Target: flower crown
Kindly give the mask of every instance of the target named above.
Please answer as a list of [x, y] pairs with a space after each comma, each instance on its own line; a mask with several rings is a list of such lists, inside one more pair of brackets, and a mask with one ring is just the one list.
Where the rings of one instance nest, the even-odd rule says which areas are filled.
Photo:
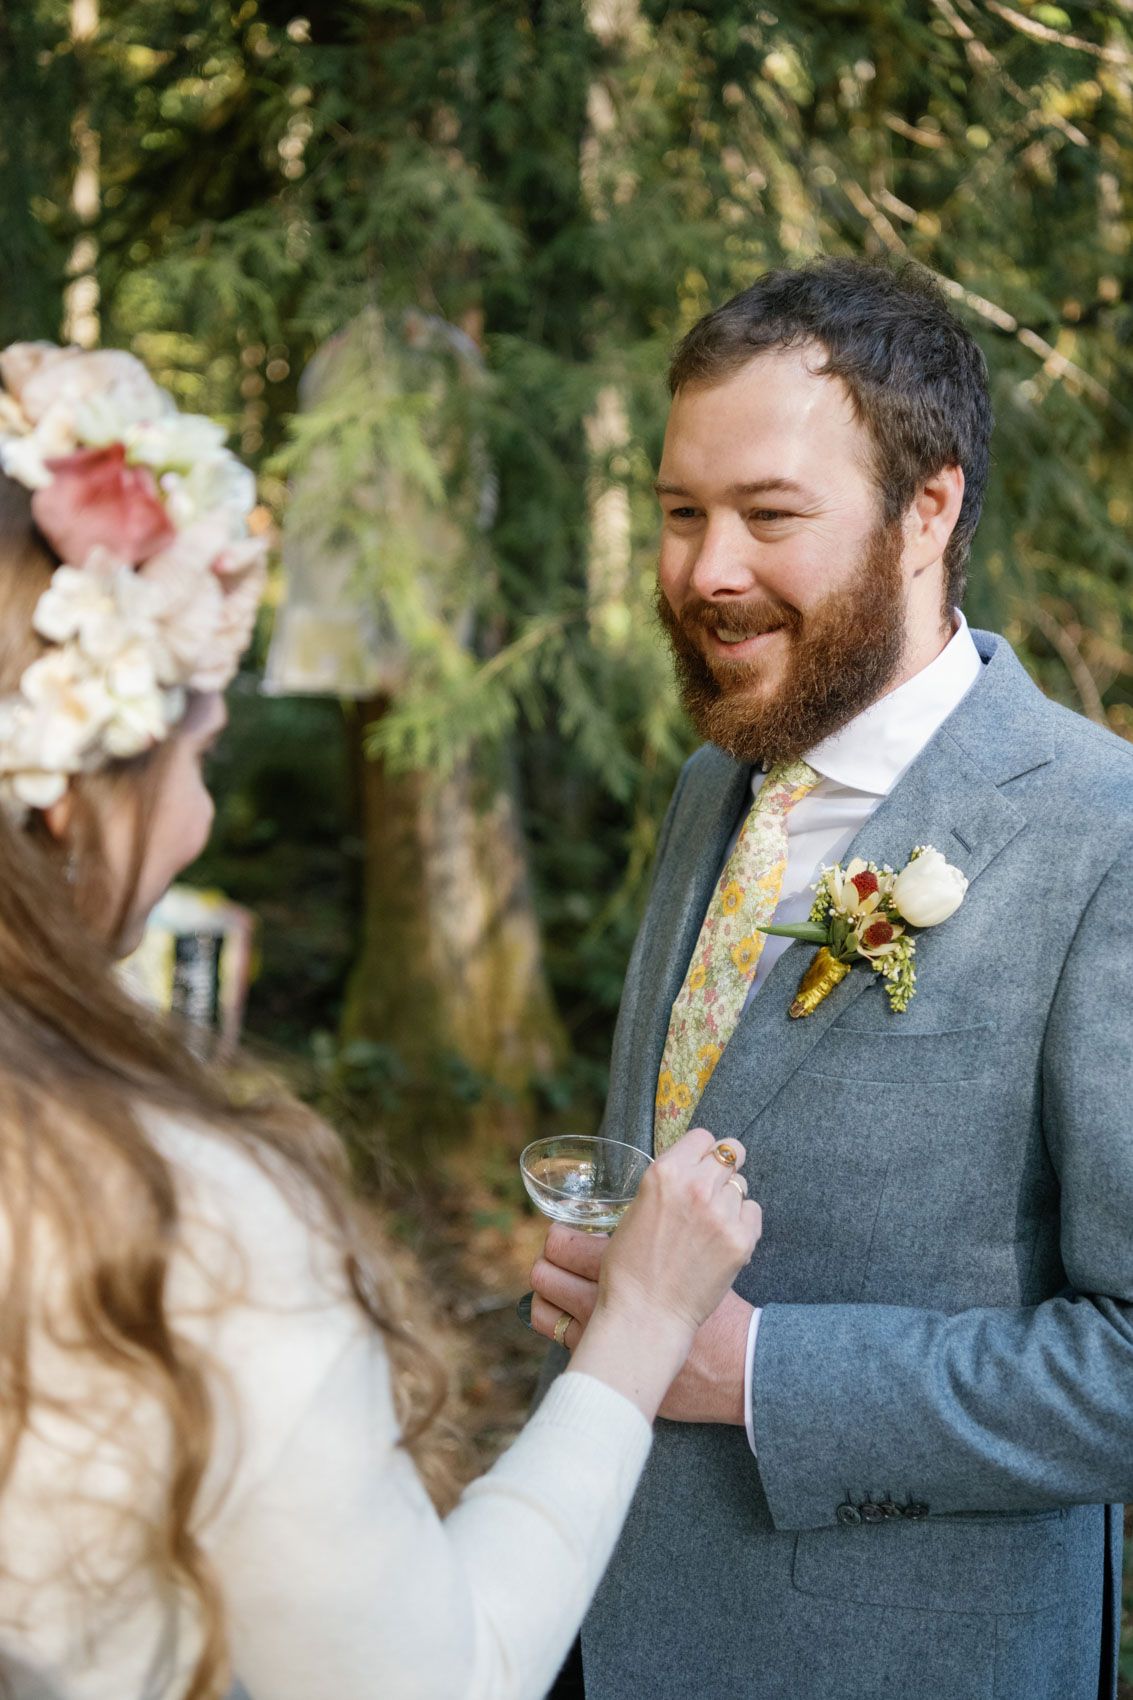
[[266, 539], [249, 535], [248, 517], [255, 503], [254, 477], [225, 447], [225, 431], [207, 417], [182, 414], [134, 356], [117, 350], [87, 351], [44, 343], [15, 343], [0, 354], [0, 469], [32, 491], [31, 516], [61, 563], [33, 613], [34, 628], [52, 647], [25, 670], [16, 694], [0, 699], [0, 805], [17, 821], [61, 798], [71, 777], [141, 753], [167, 738], [185, 712], [187, 692], [223, 690], [250, 641], [265, 579]]

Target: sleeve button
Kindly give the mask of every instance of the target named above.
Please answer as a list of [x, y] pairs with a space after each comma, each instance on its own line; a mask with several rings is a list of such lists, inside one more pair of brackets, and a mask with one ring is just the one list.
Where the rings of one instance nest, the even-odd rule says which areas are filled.
[[847, 1503], [843, 1503], [837, 1507], [835, 1515], [838, 1523], [843, 1526], [851, 1526], [860, 1524], [862, 1520], [862, 1514], [854, 1505]]
[[929, 1507], [921, 1502], [912, 1502], [904, 1508], [904, 1517], [914, 1520], [921, 1520], [929, 1516]]
[[902, 1514], [901, 1508], [893, 1501], [888, 1499], [880, 1503], [879, 1508], [884, 1519], [889, 1519], [899, 1518]]
[[861, 1507], [861, 1519], [867, 1523], [879, 1523], [884, 1520], [884, 1513], [880, 1504], [868, 1503]]

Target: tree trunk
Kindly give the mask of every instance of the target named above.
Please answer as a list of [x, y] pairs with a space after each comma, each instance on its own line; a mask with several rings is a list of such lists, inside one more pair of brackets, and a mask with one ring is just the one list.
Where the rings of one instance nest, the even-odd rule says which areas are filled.
[[423, 773], [391, 774], [383, 761], [367, 758], [361, 749], [366, 727], [386, 710], [382, 701], [361, 705], [355, 729], [366, 850], [361, 942], [347, 991], [343, 1022], [343, 1041], [369, 1040], [393, 1047], [408, 1073], [400, 1105], [390, 1113], [385, 1125], [395, 1157], [417, 1164], [440, 1158], [471, 1170], [486, 1151], [516, 1153], [537, 1131], [537, 1082], [562, 1064], [566, 1043], [544, 978], [539, 929], [528, 880], [525, 847], [514, 797], [504, 775], [478, 775], [467, 762], [443, 782]]
[[[77, 237], [72, 249], [68, 270], [71, 280], [65, 292], [64, 315], [64, 340], [86, 348], [94, 348], [99, 340], [99, 291], [96, 271], [98, 250], [93, 234], [85, 233]], [[75, 115], [72, 130], [76, 159], [71, 201], [73, 212], [84, 226], [92, 226], [98, 216], [100, 201], [100, 153], [98, 136], [91, 126], [89, 109], [82, 107]], [[71, 0], [71, 39], [76, 48], [93, 41], [99, 30], [99, 0]]]

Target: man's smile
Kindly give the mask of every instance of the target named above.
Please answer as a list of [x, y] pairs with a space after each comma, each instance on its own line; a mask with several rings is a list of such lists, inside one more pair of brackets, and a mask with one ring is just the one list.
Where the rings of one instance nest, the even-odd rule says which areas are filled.
[[732, 662], [753, 660], [762, 657], [773, 642], [784, 630], [781, 626], [766, 631], [752, 634], [730, 631], [726, 626], [714, 631], [705, 629], [707, 652], [712, 657], [722, 657]]

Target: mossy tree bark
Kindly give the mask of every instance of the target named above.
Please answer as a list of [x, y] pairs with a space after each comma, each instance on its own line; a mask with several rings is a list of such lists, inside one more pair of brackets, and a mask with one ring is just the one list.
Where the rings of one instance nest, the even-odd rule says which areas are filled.
[[[386, 1124], [394, 1153], [403, 1160], [482, 1158], [493, 1150], [511, 1159], [538, 1130], [538, 1083], [564, 1060], [565, 1040], [544, 975], [539, 925], [533, 904], [524, 841], [514, 794], [502, 769], [477, 772], [465, 761], [442, 781], [427, 773], [391, 773], [385, 761], [367, 758], [359, 747], [361, 807], [365, 844], [362, 930], [357, 959], [348, 987], [343, 1020], [344, 1042], [367, 1039], [393, 1048], [407, 1076]], [[388, 710], [381, 699], [361, 706], [353, 735], [361, 746], [366, 727]]]

